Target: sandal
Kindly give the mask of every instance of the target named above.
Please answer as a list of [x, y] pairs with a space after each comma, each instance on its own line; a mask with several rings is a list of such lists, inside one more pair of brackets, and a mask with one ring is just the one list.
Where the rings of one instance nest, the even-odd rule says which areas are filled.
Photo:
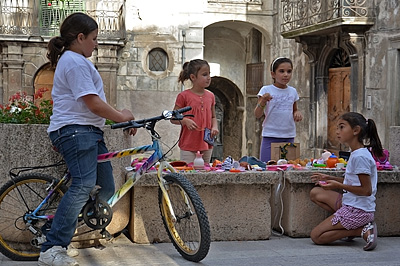
[[[366, 251], [374, 250], [377, 245], [377, 234], [378, 234], [377, 230], [377, 226], [375, 222], [371, 222], [364, 226], [364, 227], [361, 233], [361, 237], [368, 243], [362, 248]], [[365, 239], [365, 234], [366, 234], [369, 233], [366, 238]]]

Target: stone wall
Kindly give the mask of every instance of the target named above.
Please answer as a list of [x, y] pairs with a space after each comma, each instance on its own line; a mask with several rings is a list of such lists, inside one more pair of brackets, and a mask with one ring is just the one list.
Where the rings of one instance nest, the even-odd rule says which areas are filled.
[[[212, 241], [257, 240], [268, 239], [271, 234], [271, 209], [270, 202], [272, 185], [277, 182], [279, 176], [277, 172], [264, 172], [229, 173], [231, 172], [218, 173], [214, 172], [196, 173], [185, 173], [186, 177], [191, 181], [197, 190], [202, 200], [207, 213], [210, 225], [211, 237]], [[156, 180], [156, 174], [146, 174], [138, 183], [134, 188], [133, 196], [131, 201], [133, 212], [129, 227], [129, 231], [132, 241], [139, 243], [169, 242], [169, 240], [161, 218], [160, 210], [158, 204], [158, 186]]]
[[[52, 146], [46, 132], [48, 125], [10, 124], [0, 124], [0, 186], [4, 185], [9, 179], [8, 173], [11, 168], [18, 167], [27, 167], [48, 165], [53, 164], [62, 159], [60, 155], [52, 149]], [[119, 232], [127, 226], [130, 216], [130, 192], [117, 203], [113, 210], [114, 213], [112, 222], [107, 229], [112, 233]], [[133, 143], [132, 137], [124, 135], [121, 130], [111, 130], [109, 126], [105, 126], [104, 131], [105, 141], [109, 150], [114, 151], [120, 150], [131, 147]], [[117, 188], [125, 182], [125, 174], [124, 167], [129, 165], [129, 157], [113, 160], [112, 164], [114, 171], [114, 176]], [[34, 170], [32, 171], [40, 171], [58, 178], [62, 178], [65, 168], [58, 169], [50, 168]], [[81, 240], [99, 238], [99, 234], [82, 235], [78, 238]], [[87, 230], [87, 228], [83, 228], [79, 230]]]
[[[272, 212], [274, 217], [276, 214], [283, 215], [279, 225], [279, 220], [274, 221], [273, 228], [279, 231], [281, 230], [280, 225], [282, 226], [286, 235], [293, 237], [309, 237], [311, 230], [331, 214], [319, 207], [311, 201], [309, 195], [310, 191], [314, 185], [311, 180], [310, 176], [312, 175], [312, 171], [287, 171], [284, 176], [284, 189], [282, 192], [282, 202], [279, 196], [272, 198]], [[378, 171], [378, 184], [376, 198], [376, 203], [375, 222], [377, 223], [379, 236], [400, 236], [400, 199], [397, 194], [400, 188], [400, 173], [395, 171]], [[324, 173], [336, 176], [342, 176], [344, 171], [329, 171]], [[274, 186], [274, 192], [278, 186]], [[283, 203], [283, 210], [281, 207]]]
[[396, 165], [400, 167], [400, 126], [391, 126], [389, 132], [389, 144], [388, 149], [390, 153], [390, 160], [389, 160], [392, 165]]

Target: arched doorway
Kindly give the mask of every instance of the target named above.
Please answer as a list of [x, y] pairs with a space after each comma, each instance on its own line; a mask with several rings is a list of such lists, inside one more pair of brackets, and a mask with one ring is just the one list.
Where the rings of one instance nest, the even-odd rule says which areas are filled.
[[[216, 107], [217, 119], [219, 124], [220, 136], [217, 137], [217, 142], [214, 148], [213, 157], [215, 156], [218, 159], [224, 159], [228, 156], [232, 156], [236, 160], [240, 159], [242, 155], [242, 136], [243, 114], [244, 109], [243, 105], [244, 99], [238, 87], [231, 81], [222, 77], [213, 77], [210, 86], [207, 88], [214, 93], [216, 97]], [[222, 156], [223, 156], [218, 158], [217, 156]]]
[[[33, 86], [35, 95], [40, 89], [46, 89], [42, 99], [47, 100], [51, 100], [51, 92], [53, 85], [53, 81], [55, 69], [51, 67], [51, 66], [50, 62], [46, 62], [48, 63], [43, 64], [35, 73], [33, 77]], [[37, 100], [36, 98], [35, 101]]]

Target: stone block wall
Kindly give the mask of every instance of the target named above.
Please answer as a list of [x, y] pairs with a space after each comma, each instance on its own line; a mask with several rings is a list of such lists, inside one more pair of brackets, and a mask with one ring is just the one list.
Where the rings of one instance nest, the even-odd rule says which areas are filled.
[[[285, 187], [282, 193], [283, 205], [283, 211], [281, 223], [286, 235], [293, 237], [309, 237], [311, 230], [331, 214], [319, 207], [310, 200], [309, 193], [314, 185], [310, 178], [312, 171], [289, 171], [285, 173]], [[376, 199], [376, 205], [375, 220], [379, 229], [379, 236], [396, 236], [400, 235], [400, 199], [397, 194], [400, 188], [400, 173], [393, 171], [378, 171], [378, 183]], [[273, 218], [276, 213], [281, 214], [280, 202], [279, 198], [273, 197], [271, 205]], [[344, 171], [330, 171], [326, 174], [337, 176], [343, 175]], [[274, 220], [273, 228], [280, 231], [278, 222]]]
[[[208, 216], [211, 232], [211, 237], [212, 241], [255, 240], [268, 239], [271, 234], [271, 209], [270, 205], [271, 189], [271, 185], [277, 182], [278, 176], [277, 172], [220, 173], [209, 172], [207, 173], [186, 174], [187, 178], [191, 181], [197, 190], [202, 200]], [[133, 212], [129, 228], [130, 235], [133, 241], [137, 243], [170, 242], [163, 224], [158, 204], [158, 187], [156, 183], [156, 174], [146, 174], [134, 188], [132, 200]]]
[[[8, 171], [14, 167], [47, 165], [55, 163], [62, 159], [60, 155], [52, 149], [52, 146], [46, 132], [48, 125], [10, 124], [0, 124], [0, 186], [4, 185], [9, 179]], [[128, 192], [113, 209], [113, 219], [111, 223], [107, 228], [110, 233], [115, 233], [120, 231], [126, 227], [129, 221], [130, 215], [130, 195]], [[122, 130], [113, 130], [107, 125], [104, 130], [105, 141], [110, 151], [115, 151], [124, 149], [132, 146], [132, 138], [123, 134]], [[125, 182], [125, 176], [124, 167], [129, 165], [129, 156], [121, 159], [116, 159], [112, 161], [116, 186], [118, 187]], [[55, 177], [61, 178], [64, 172], [65, 168], [63, 167], [58, 169], [53, 168], [49, 168], [33, 171], [40, 171]], [[81, 235], [78, 239], [83, 240], [91, 239], [101, 237], [98, 233], [94, 233]], [[87, 230], [86, 225], [85, 228], [80, 228], [79, 231]]]
[[390, 153], [390, 158], [389, 160], [392, 165], [395, 165], [400, 166], [400, 126], [391, 126], [389, 132], [389, 145], [388, 149]]

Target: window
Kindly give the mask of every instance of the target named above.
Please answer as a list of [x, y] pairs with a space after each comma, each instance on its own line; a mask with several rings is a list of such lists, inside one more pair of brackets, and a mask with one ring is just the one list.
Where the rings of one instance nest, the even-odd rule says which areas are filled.
[[168, 58], [167, 54], [163, 49], [159, 48], [155, 48], [150, 51], [148, 55], [148, 62], [149, 70], [152, 71], [158, 72], [162, 72], [166, 70], [168, 65]]
[[85, 12], [84, 4], [85, 0], [40, 0], [40, 18], [39, 16], [40, 24], [40, 33], [44, 35], [53, 36], [58, 35], [59, 31], [60, 23], [69, 15], [76, 12]]

